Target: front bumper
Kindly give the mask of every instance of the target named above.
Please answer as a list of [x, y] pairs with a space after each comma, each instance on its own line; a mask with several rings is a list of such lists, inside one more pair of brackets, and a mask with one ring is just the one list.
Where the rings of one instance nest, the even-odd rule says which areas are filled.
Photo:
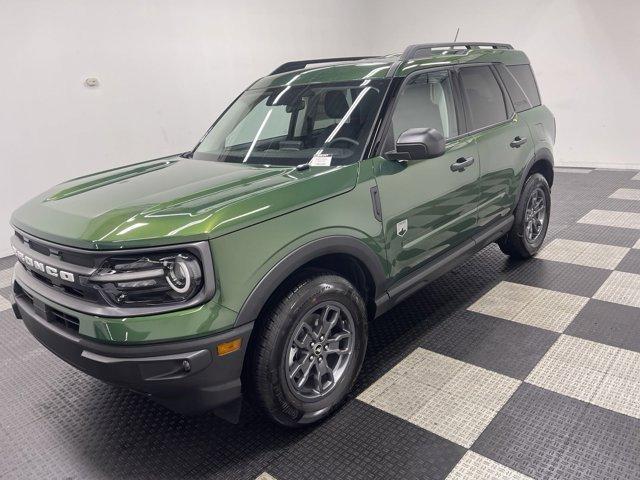
[[[15, 315], [23, 320], [27, 328], [40, 343], [66, 362], [94, 377], [109, 383], [125, 387], [149, 396], [159, 403], [179, 413], [195, 414], [219, 408], [241, 398], [241, 374], [244, 357], [253, 325], [249, 324], [218, 334], [194, 339], [141, 345], [119, 345], [97, 342], [48, 320], [45, 304], [26, 295], [14, 294], [12, 304]], [[238, 338], [242, 338], [241, 349], [220, 357], [217, 353], [217, 345]]]

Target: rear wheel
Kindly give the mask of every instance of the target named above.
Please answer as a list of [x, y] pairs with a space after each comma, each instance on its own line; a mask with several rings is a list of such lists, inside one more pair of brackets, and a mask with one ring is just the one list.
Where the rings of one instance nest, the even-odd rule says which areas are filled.
[[352, 284], [344, 278], [330, 273], [318, 272], [304, 276], [290, 284], [290, 289], [261, 320], [251, 360], [252, 377], [255, 397], [266, 414], [278, 423], [287, 426], [299, 426], [315, 422], [329, 415], [342, 401], [351, 388], [359, 372], [363, 360], [367, 342], [366, 310], [362, 297]]
[[524, 259], [532, 256], [539, 250], [545, 238], [548, 227], [551, 202], [550, 190], [546, 179], [540, 173], [536, 173], [527, 178], [515, 212], [515, 221], [510, 231], [497, 242], [501, 250], [512, 257]]

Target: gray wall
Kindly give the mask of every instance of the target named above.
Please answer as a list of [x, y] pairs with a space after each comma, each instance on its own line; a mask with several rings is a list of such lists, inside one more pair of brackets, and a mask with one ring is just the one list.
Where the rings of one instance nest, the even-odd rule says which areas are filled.
[[460, 40], [506, 42], [524, 50], [531, 60], [542, 94], [542, 99], [554, 112], [557, 122], [556, 163], [564, 165], [640, 169], [640, 156], [636, 142], [638, 135], [637, 113], [640, 108], [640, 55], [637, 48], [640, 43], [640, 3], [636, 0], [616, 0], [605, 2], [598, 0], [486, 0], [479, 2], [460, 0], [441, 2], [418, 0], [395, 0], [392, 5], [386, 0], [370, 0], [369, 8], [382, 34], [372, 37], [372, 47], [381, 51], [400, 50], [407, 44], [419, 40], [452, 40], [460, 26]]

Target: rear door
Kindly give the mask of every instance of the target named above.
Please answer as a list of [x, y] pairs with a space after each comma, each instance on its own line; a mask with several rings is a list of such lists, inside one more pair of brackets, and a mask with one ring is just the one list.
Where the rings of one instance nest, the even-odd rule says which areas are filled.
[[518, 118], [510, 99], [493, 65], [470, 65], [457, 68], [461, 92], [464, 102], [468, 128], [477, 142], [480, 167], [480, 195], [478, 209], [478, 226], [481, 227], [510, 213], [518, 193], [521, 170], [534, 155], [534, 143], [527, 123]]
[[[460, 135], [462, 110], [457, 108], [456, 92], [451, 70], [431, 70], [411, 74], [401, 86], [387, 126], [383, 151], [395, 150], [395, 143], [401, 133], [411, 128], [434, 128], [440, 131], [447, 140], [445, 154], [435, 158], [395, 162], [382, 156], [373, 159], [377, 183], [379, 188], [388, 256], [391, 266], [391, 276], [396, 277], [404, 275], [438, 254], [467, 240], [475, 233], [479, 190], [479, 170], [475, 140], [471, 137]], [[451, 166], [466, 160], [469, 165], [464, 170], [456, 171]]]

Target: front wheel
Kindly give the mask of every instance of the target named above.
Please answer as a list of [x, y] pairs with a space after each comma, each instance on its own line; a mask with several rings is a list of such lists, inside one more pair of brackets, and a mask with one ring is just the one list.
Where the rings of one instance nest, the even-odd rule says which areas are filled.
[[524, 259], [533, 256], [540, 248], [545, 238], [548, 227], [550, 212], [551, 201], [550, 188], [545, 178], [540, 173], [536, 173], [527, 178], [515, 211], [515, 221], [510, 231], [497, 242], [501, 250], [512, 257]]
[[277, 423], [291, 427], [299, 426], [315, 422], [329, 415], [342, 401], [350, 390], [360, 370], [367, 346], [367, 329], [366, 310], [362, 297], [352, 284], [345, 278], [328, 273], [310, 273], [293, 282], [279, 302], [260, 319], [251, 361], [252, 377], [255, 397], [265, 413]]

